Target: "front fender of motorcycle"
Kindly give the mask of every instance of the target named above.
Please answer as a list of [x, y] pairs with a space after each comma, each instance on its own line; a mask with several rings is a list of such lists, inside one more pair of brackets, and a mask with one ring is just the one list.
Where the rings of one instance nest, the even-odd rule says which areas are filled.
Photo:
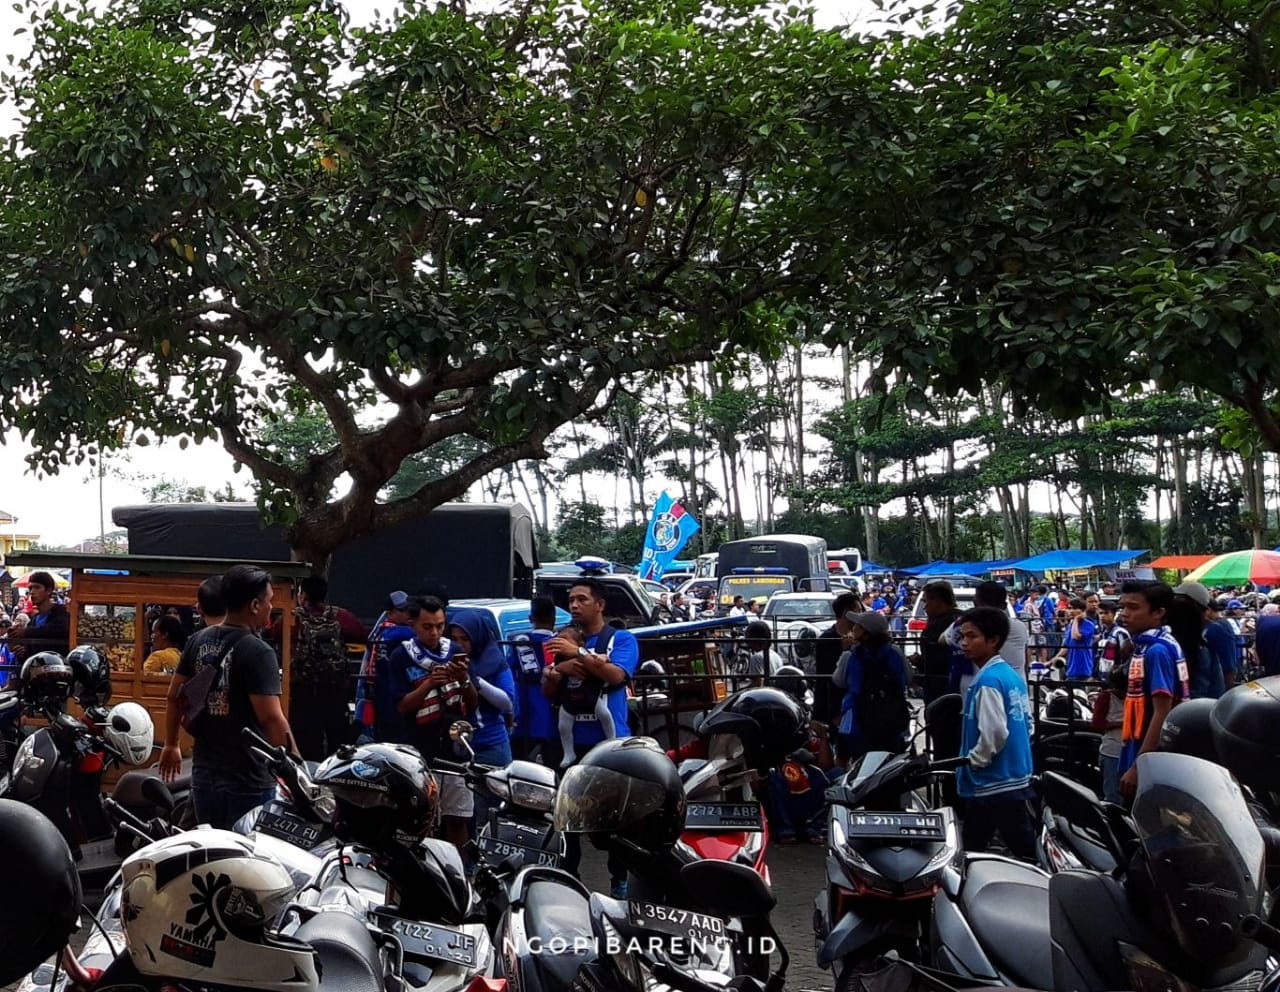
[[817, 950], [817, 964], [823, 968], [830, 968], [833, 963], [877, 945], [882, 944], [892, 947], [908, 942], [914, 945], [919, 939], [919, 923], [911, 914], [895, 910], [885, 904], [850, 907], [837, 921]]

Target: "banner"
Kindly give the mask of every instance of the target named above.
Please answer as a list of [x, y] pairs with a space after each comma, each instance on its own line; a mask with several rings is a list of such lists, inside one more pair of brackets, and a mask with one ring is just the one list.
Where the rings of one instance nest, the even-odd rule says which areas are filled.
[[1140, 567], [1127, 569], [1113, 568], [1104, 569], [1109, 579], [1115, 583], [1122, 583], [1126, 581], [1141, 581], [1152, 582], [1157, 581], [1154, 570], [1149, 567]]
[[646, 536], [642, 558], [638, 571], [640, 578], [655, 580], [659, 579], [689, 540], [699, 529], [699, 523], [664, 491], [655, 504]]

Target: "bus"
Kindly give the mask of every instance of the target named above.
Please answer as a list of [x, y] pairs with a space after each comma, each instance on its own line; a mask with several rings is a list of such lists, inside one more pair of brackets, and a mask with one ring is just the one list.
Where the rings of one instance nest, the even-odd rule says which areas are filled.
[[862, 569], [863, 559], [860, 550], [856, 548], [842, 548], [844, 549], [828, 550], [827, 555], [829, 561], [841, 561], [845, 563], [849, 573], [857, 573]]
[[739, 595], [747, 601], [782, 591], [829, 591], [828, 560], [825, 540], [807, 535], [773, 534], [733, 541], [720, 545], [718, 567], [720, 579], [719, 607], [726, 610]]

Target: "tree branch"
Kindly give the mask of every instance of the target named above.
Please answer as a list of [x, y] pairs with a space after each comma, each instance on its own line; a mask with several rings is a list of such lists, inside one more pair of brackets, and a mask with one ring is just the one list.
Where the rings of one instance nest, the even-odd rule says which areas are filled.
[[444, 502], [461, 496], [470, 486], [493, 470], [523, 459], [543, 459], [549, 456], [544, 443], [551, 428], [541, 427], [519, 440], [501, 445], [475, 457], [445, 478], [429, 482], [410, 496], [392, 503], [375, 507], [371, 522], [375, 528], [384, 528], [418, 517]]
[[1280, 453], [1280, 420], [1267, 402], [1264, 388], [1261, 383], [1246, 379], [1240, 393], [1227, 395], [1223, 394], [1225, 398], [1245, 409], [1248, 413], [1268, 446], [1273, 452]]

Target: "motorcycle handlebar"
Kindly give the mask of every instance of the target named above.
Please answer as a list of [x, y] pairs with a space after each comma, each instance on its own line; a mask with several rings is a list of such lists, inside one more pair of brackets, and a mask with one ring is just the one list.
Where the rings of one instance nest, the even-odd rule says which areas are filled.
[[281, 778], [289, 791], [294, 803], [307, 818], [319, 823], [325, 822], [315, 809], [309, 787], [309, 781], [304, 781], [305, 772], [301, 764], [301, 760], [292, 754], [282, 745], [273, 745], [249, 728], [243, 728], [241, 734], [242, 740], [252, 754], [267, 765], [268, 769]]
[[450, 774], [454, 774], [464, 776], [469, 776], [474, 774], [473, 770], [469, 765], [457, 762], [450, 761], [443, 759], [434, 759], [431, 764], [432, 769]]
[[951, 771], [969, 764], [967, 756], [935, 760], [929, 763], [928, 768], [929, 772], [940, 772]]

